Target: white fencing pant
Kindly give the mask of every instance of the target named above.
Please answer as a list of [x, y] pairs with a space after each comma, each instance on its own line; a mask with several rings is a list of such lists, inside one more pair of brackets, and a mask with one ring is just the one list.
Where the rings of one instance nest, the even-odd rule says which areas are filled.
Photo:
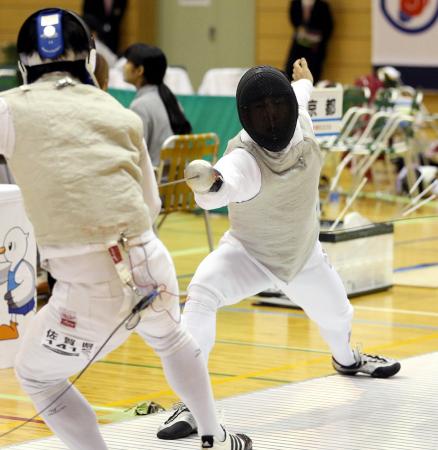
[[202, 349], [206, 361], [215, 341], [216, 323], [216, 312], [219, 307], [235, 304], [244, 299], [271, 288], [278, 288], [304, 310], [310, 319], [316, 322], [335, 359], [346, 366], [355, 363], [349, 342], [353, 309], [347, 297], [345, 289], [339, 276], [330, 264], [318, 241], [315, 246], [311, 255], [301, 271], [288, 283], [284, 283], [250, 257], [243, 247], [224, 240], [218, 248], [207, 256], [200, 264], [188, 288], [188, 298], [183, 315], [183, 320], [189, 330]]
[[[123, 319], [128, 316], [135, 302], [133, 294], [120, 280], [108, 252], [104, 251], [89, 254], [50, 259], [48, 268], [57, 281], [50, 301], [36, 315], [26, 333], [16, 360], [16, 373], [25, 391], [29, 394], [38, 411], [47, 406], [64, 390], [69, 386], [68, 378], [81, 371], [110, 334]], [[177, 280], [173, 263], [169, 253], [159, 239], [154, 238], [148, 243], [131, 248], [126, 263], [133, 268], [134, 281], [145, 293], [151, 291], [154, 286], [164, 287], [164, 292], [143, 312], [141, 321], [135, 329], [161, 357], [167, 379], [177, 394], [191, 409], [205, 434], [222, 435], [216, 416], [209, 378], [205, 362], [199, 356], [199, 348], [181, 323]], [[75, 388], [71, 389], [42, 415], [48, 425], [71, 449], [90, 450], [99, 450], [107, 448], [98, 430], [95, 413]], [[96, 359], [100, 359], [124, 342], [132, 332], [123, 325], [105, 346]], [[147, 390], [147, 379], [143, 386]]]

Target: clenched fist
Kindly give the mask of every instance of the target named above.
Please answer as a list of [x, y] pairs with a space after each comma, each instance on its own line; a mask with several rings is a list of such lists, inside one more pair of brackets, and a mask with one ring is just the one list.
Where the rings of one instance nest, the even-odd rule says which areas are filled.
[[215, 191], [214, 187], [218, 180], [222, 180], [221, 174], [207, 161], [203, 160], [192, 160], [185, 169], [184, 176], [185, 176], [187, 185], [196, 193], [205, 193]]
[[313, 76], [308, 66], [307, 62], [305, 58], [300, 58], [295, 61], [293, 65], [293, 72], [292, 76], [294, 81], [297, 81], [301, 79], [306, 79], [312, 82], [313, 84]]

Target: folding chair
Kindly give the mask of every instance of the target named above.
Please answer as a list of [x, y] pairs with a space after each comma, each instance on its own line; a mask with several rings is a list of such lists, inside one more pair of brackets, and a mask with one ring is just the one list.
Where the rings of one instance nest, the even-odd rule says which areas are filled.
[[344, 114], [352, 107], [366, 107], [369, 103], [371, 95], [370, 89], [368, 87], [350, 86], [344, 86], [343, 105], [343, 110]]
[[[198, 159], [204, 159], [208, 160], [213, 164], [216, 162], [219, 143], [219, 137], [214, 133], [206, 133], [202, 134], [176, 135], [171, 136], [163, 143], [160, 155], [160, 162], [157, 176], [162, 203], [161, 218], [157, 225], [157, 230], [161, 227], [164, 221], [170, 213], [181, 211], [193, 212], [196, 206], [193, 192], [191, 190], [183, 180], [185, 167], [193, 160]], [[204, 210], [204, 218], [208, 242], [210, 251], [213, 251], [213, 241], [210, 224], [208, 211]], [[162, 176], [165, 168], [167, 174]]]

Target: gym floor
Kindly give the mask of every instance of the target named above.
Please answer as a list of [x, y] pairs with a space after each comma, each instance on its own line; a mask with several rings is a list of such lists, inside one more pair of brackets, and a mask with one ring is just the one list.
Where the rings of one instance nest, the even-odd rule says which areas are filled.
[[[209, 368], [216, 398], [221, 399], [257, 392], [264, 399], [261, 405], [278, 404], [274, 409], [283, 408], [277, 397], [269, 397], [282, 387], [292, 390], [288, 403], [295, 405], [295, 412], [299, 417], [301, 397], [293, 394], [308, 384], [294, 383], [328, 376], [334, 373], [330, 361], [330, 354], [317, 329], [299, 309], [260, 305], [260, 297], [247, 299], [236, 305], [219, 311], [216, 347], [211, 354]], [[381, 354], [400, 359], [432, 353], [438, 348], [438, 238], [437, 218], [395, 222], [394, 243], [394, 268], [418, 274], [416, 285], [396, 284], [390, 290], [352, 298], [352, 303], [355, 308], [352, 342], [361, 344], [365, 352]], [[133, 334], [124, 345], [91, 367], [76, 384], [96, 410], [101, 424], [122, 423], [133, 416], [131, 408], [140, 403], [153, 401], [168, 409], [176, 399], [166, 382], [158, 359], [137, 335]], [[181, 291], [185, 290], [191, 275], [208, 250], [202, 215], [176, 213], [169, 216], [160, 231], [160, 236], [171, 252], [176, 265]], [[20, 424], [35, 413], [33, 406], [18, 385], [12, 369], [0, 370], [0, 433], [5, 432]], [[362, 198], [355, 203], [355, 210], [374, 221], [381, 221], [398, 215], [401, 208], [399, 204], [376, 199]], [[39, 417], [30, 423], [0, 440], [0, 447], [52, 435]], [[211, 221], [215, 244], [229, 225], [225, 215], [212, 215]], [[401, 371], [397, 378], [411, 381], [411, 389], [426, 389], [415, 382], [417, 364], [412, 363], [407, 361], [407, 372]], [[326, 218], [333, 219], [342, 208], [344, 200], [339, 203], [326, 205], [323, 210]], [[430, 205], [420, 209], [413, 217], [437, 215], [437, 205]], [[330, 397], [330, 384], [315, 384], [320, 387], [317, 396], [321, 402]], [[378, 393], [384, 391], [379, 381], [359, 378], [371, 390], [375, 384]], [[239, 419], [233, 416], [231, 428], [239, 430]], [[438, 419], [438, 408], [430, 408], [429, 416]], [[261, 420], [260, 424], [252, 423], [251, 428], [263, 427], [262, 415], [254, 413]], [[308, 446], [304, 435], [301, 448], [330, 448]], [[260, 444], [255, 448], [262, 450], [273, 447]], [[431, 448], [420, 444], [416, 447], [393, 447], [398, 448]], [[391, 411], [382, 402], [381, 406], [391, 416]], [[406, 430], [404, 423], [400, 421], [397, 428]], [[394, 408], [408, 410], [405, 403]], [[341, 379], [346, 377], [329, 377], [322, 380]], [[154, 448], [180, 448], [162, 445]], [[194, 441], [191, 446], [181, 448], [197, 448]], [[399, 395], [400, 403], [408, 400]], [[417, 266], [426, 266], [423, 273]], [[379, 446], [373, 444], [374, 448], [394, 448]], [[147, 423], [155, 428], [154, 420]], [[303, 405], [302, 414], [308, 414]], [[279, 448], [296, 448], [288, 445]], [[408, 401], [416, 401], [414, 396]], [[56, 448], [50, 445], [43, 448]]]

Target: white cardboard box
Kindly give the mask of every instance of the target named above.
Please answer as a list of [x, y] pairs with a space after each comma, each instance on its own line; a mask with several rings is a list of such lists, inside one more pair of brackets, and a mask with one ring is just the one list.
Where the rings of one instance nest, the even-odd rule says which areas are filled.
[[[335, 232], [321, 231], [319, 238], [324, 249], [327, 253], [331, 263], [339, 274], [347, 291], [347, 295], [350, 297], [388, 289], [393, 286], [393, 224], [373, 224], [359, 229], [341, 230]], [[280, 291], [273, 291], [261, 293], [260, 302], [268, 304], [297, 307], [297, 305], [282, 295]]]
[[362, 294], [390, 288], [393, 284], [393, 224], [373, 224], [359, 229], [344, 230], [333, 233], [322, 231], [320, 235], [320, 240], [332, 264], [340, 275], [349, 296]]

